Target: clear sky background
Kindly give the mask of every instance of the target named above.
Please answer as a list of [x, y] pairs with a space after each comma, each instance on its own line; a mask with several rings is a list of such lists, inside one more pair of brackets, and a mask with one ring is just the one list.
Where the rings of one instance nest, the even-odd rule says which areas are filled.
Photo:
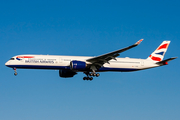
[[84, 81], [81, 79], [85, 76], [82, 72], [70, 79], [60, 78], [58, 71], [52, 70], [28, 70], [18, 69], [18, 76], [14, 76], [14, 71], [4, 65], [7, 60], [16, 55], [23, 54], [76, 55], [81, 56], [96, 56], [122, 48], [132, 44], [142, 38], [144, 39], [141, 45], [126, 52], [122, 53], [120, 57], [142, 58], [146, 59], [159, 45], [164, 40], [172, 40], [167, 52], [165, 58], [176, 57], [180, 57], [180, 2], [177, 0], [152, 0], [148, 1], [140, 0], [124, 0], [120, 1], [116, 0], [58, 0], [33, 0], [29, 1], [23, 0], [8, 0], [0, 2], [0, 53], [1, 57], [0, 64], [0, 120], [180, 120], [180, 58], [170, 62], [168, 66], [161, 67], [147, 70], [129, 73], [114, 72], [102, 73], [99, 78], [96, 78], [92, 81]]

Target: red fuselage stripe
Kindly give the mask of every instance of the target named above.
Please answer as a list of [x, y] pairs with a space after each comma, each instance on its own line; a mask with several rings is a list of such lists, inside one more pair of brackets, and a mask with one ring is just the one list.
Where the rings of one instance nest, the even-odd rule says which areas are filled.
[[16, 58], [35, 58], [32, 56], [19, 56]]

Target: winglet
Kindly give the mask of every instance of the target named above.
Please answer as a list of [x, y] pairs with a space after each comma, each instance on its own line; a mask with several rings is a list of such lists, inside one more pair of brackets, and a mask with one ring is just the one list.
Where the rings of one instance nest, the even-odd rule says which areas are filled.
[[139, 45], [144, 39], [143, 39], [139, 40], [139, 41], [135, 43], [135, 45]]

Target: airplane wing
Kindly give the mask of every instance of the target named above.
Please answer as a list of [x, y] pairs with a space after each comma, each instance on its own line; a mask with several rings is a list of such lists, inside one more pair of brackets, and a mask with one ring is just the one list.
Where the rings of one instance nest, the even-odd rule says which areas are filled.
[[106, 63], [108, 63], [108, 61], [112, 60], [110, 59], [115, 59], [116, 61], [116, 57], [120, 55], [119, 53], [121, 53], [134, 47], [138, 46], [143, 40], [143, 39], [140, 40], [134, 44], [128, 47], [114, 51], [109, 53], [105, 54], [95, 57], [85, 60], [92, 63], [92, 64], [96, 64], [100, 66], [101, 66]]

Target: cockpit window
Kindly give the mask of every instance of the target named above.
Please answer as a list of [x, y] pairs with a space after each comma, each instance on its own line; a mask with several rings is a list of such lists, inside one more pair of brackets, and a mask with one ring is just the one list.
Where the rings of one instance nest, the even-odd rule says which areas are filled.
[[14, 58], [9, 59], [12, 60], [14, 60]]

